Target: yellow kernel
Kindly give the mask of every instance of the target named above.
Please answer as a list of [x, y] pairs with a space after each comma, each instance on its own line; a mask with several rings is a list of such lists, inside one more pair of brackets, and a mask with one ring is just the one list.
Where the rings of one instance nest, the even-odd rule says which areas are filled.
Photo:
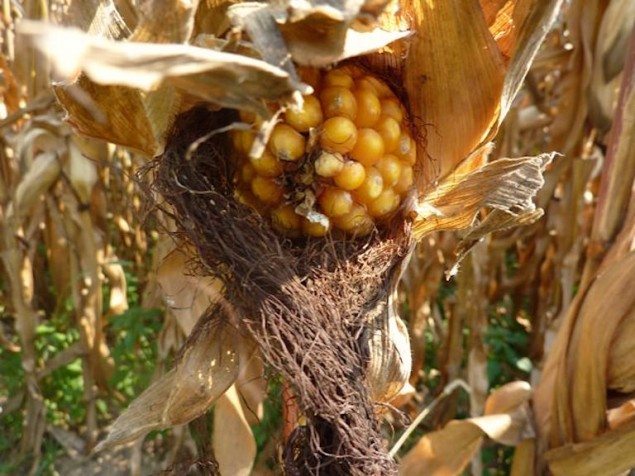
[[309, 236], [316, 237], [321, 237], [325, 236], [329, 229], [329, 227], [317, 222], [312, 222], [307, 219], [303, 219], [302, 226], [302, 230], [304, 234]]
[[400, 197], [391, 189], [385, 189], [373, 202], [369, 204], [368, 209], [369, 214], [373, 217], [383, 217], [396, 210], [400, 202]]
[[358, 129], [358, 137], [354, 147], [351, 152], [351, 157], [366, 166], [370, 166], [377, 162], [384, 154], [384, 144], [381, 135], [373, 129], [367, 128]]
[[326, 120], [323, 125], [320, 138], [320, 145], [326, 150], [332, 152], [346, 153], [350, 152], [353, 148], [357, 139], [357, 129], [354, 123], [349, 118], [337, 116]]
[[333, 86], [325, 89], [321, 92], [320, 97], [323, 112], [325, 117], [329, 118], [337, 116], [342, 116], [354, 120], [357, 115], [357, 104], [355, 96], [349, 89], [339, 86]]
[[282, 174], [283, 170], [282, 164], [280, 160], [267, 150], [265, 150], [262, 156], [257, 158], [250, 157], [249, 162], [255, 170], [257, 174], [266, 177], [276, 177]]
[[371, 92], [375, 95], [378, 96], [378, 91], [375, 84], [371, 80], [371, 76], [365, 76], [360, 78], [355, 81], [355, 88], [359, 90], [367, 90]]
[[371, 232], [374, 226], [374, 223], [372, 219], [368, 214], [363, 206], [355, 204], [349, 213], [333, 219], [334, 225], [338, 228], [350, 234], [354, 234], [358, 236], [362, 236]]
[[380, 98], [394, 96], [391, 90], [385, 82], [379, 79], [372, 76], [366, 76], [365, 79], [368, 84], [372, 85], [378, 97]]
[[350, 74], [345, 71], [341, 69], [335, 69], [327, 73], [324, 78], [324, 86], [340, 86], [349, 89], [353, 88], [354, 81]]
[[366, 170], [366, 177], [362, 185], [353, 192], [353, 196], [357, 202], [365, 205], [370, 203], [380, 195], [384, 187], [383, 179], [379, 171], [373, 167], [368, 167]]
[[355, 92], [355, 98], [357, 105], [357, 115], [355, 123], [360, 127], [371, 127], [377, 122], [381, 114], [381, 104], [375, 93], [367, 89], [360, 89]]
[[394, 119], [399, 123], [401, 123], [403, 119], [403, 111], [401, 106], [396, 98], [386, 98], [381, 100], [381, 113]]
[[269, 147], [275, 156], [281, 160], [288, 161], [296, 161], [302, 157], [305, 151], [305, 138], [298, 132], [290, 126], [286, 124], [277, 124], [272, 132], [269, 142]]
[[278, 231], [291, 236], [298, 236], [302, 225], [301, 217], [295, 213], [294, 206], [287, 204], [276, 208], [271, 213], [272, 226]]
[[341, 172], [334, 177], [334, 181], [336, 185], [345, 190], [354, 190], [361, 186], [365, 179], [366, 175], [365, 169], [363, 165], [355, 161], [350, 161], [345, 163]]
[[404, 164], [402, 168], [401, 174], [399, 179], [394, 188], [395, 192], [399, 194], [404, 194], [410, 189], [414, 182], [413, 170], [411, 166]]
[[233, 136], [233, 143], [235, 148], [240, 152], [247, 155], [250, 151], [255, 138], [255, 134], [250, 131], [244, 130], [235, 130]]
[[352, 77], [353, 79], [357, 79], [363, 75], [363, 71], [359, 68], [355, 66], [351, 65], [346, 65], [341, 67], [337, 68], [338, 71], [341, 71], [346, 73]]
[[300, 132], [308, 132], [311, 128], [316, 127], [321, 123], [323, 119], [321, 107], [319, 100], [314, 96], [305, 96], [303, 105], [301, 109], [295, 109], [291, 108], [287, 110], [285, 114], [286, 122], [295, 129]]
[[416, 162], [416, 144], [408, 134], [404, 132], [400, 138], [398, 147], [395, 152], [398, 156], [401, 159], [410, 165], [414, 165]]
[[401, 134], [401, 128], [398, 122], [393, 118], [383, 114], [374, 128], [380, 135], [384, 142], [385, 152], [393, 152], [398, 147]]
[[249, 162], [246, 162], [242, 165], [241, 170], [241, 176], [242, 182], [248, 184], [252, 181], [256, 174], [256, 170], [254, 168]]
[[251, 190], [256, 197], [264, 203], [271, 205], [279, 203], [282, 199], [284, 190], [281, 186], [276, 183], [273, 179], [259, 176], [255, 176], [251, 183]]
[[318, 198], [318, 202], [324, 214], [333, 217], [344, 215], [350, 211], [353, 205], [353, 200], [351, 194], [346, 191], [333, 188], [326, 188]]
[[320, 156], [316, 159], [315, 166], [315, 170], [317, 174], [323, 177], [332, 177], [338, 174], [342, 169], [344, 165], [344, 161], [341, 154], [327, 152], [323, 151]]
[[375, 168], [379, 171], [382, 176], [385, 187], [391, 187], [397, 183], [401, 174], [402, 166], [401, 162], [395, 155], [386, 155], [375, 164]]

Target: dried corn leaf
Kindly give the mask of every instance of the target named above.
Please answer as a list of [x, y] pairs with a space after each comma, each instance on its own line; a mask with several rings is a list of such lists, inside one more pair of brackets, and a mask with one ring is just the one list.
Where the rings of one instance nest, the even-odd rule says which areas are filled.
[[134, 440], [145, 435], [150, 431], [186, 423], [204, 413], [234, 382], [238, 373], [239, 364], [236, 352], [237, 344], [237, 336], [235, 330], [216, 317], [212, 317], [195, 330], [187, 343], [180, 359], [175, 367], [145, 390], [114, 422], [105, 440], [96, 447], [97, 451]]
[[[380, 49], [411, 34], [407, 31], [386, 31], [378, 28], [361, 32], [349, 27], [343, 19], [345, 15], [335, 17], [314, 14], [304, 15], [298, 20], [292, 22], [286, 13], [275, 6], [253, 2], [247, 2], [234, 5], [227, 10], [234, 25], [246, 31], [263, 58], [270, 63], [281, 67], [294, 75], [291, 59], [302, 65], [318, 67], [324, 67], [345, 59], [366, 54]], [[320, 18], [316, 24], [316, 15]]]
[[462, 420], [454, 420], [440, 430], [426, 434], [403, 458], [400, 465], [400, 474], [406, 476], [422, 475], [445, 476], [460, 474], [479, 448], [481, 443], [486, 436], [504, 444], [514, 445], [532, 433], [527, 427], [530, 423], [528, 402], [531, 395], [531, 389], [528, 383], [519, 381], [505, 385], [494, 391], [488, 398], [485, 405], [485, 416]]
[[14, 216], [19, 220], [29, 213], [29, 210], [41, 199], [42, 195], [57, 179], [61, 171], [61, 164], [60, 157], [56, 151], [48, 151], [38, 154], [33, 162], [18, 184], [16, 189], [14, 198], [7, 213], [7, 217]]
[[622, 474], [635, 467], [635, 426], [635, 422], [631, 422], [613, 430], [609, 431], [585, 443], [570, 444], [548, 451], [545, 455], [551, 473], [557, 476], [576, 476], [597, 475], [610, 476]]
[[[37, 47], [51, 58], [62, 77], [71, 79], [81, 71], [85, 72], [90, 79], [100, 84], [121, 85], [148, 91], [153, 90], [165, 81], [185, 76], [196, 76], [203, 87], [204, 93], [203, 97], [224, 106], [238, 108], [245, 103], [251, 105], [259, 99], [276, 100], [294, 93], [298, 86], [291, 82], [287, 73], [262, 61], [239, 55], [181, 44], [171, 44], [116, 42], [88, 35], [76, 29], [64, 28], [33, 22], [23, 21], [19, 28], [20, 34], [34, 42]], [[187, 91], [196, 94], [196, 89]]]
[[255, 439], [250, 426], [246, 419], [245, 414], [241, 405], [241, 400], [235, 386], [231, 386], [226, 393], [219, 398], [214, 409], [214, 421], [212, 442], [214, 451], [214, 455], [219, 465], [220, 475], [249, 476], [255, 461], [257, 449]]

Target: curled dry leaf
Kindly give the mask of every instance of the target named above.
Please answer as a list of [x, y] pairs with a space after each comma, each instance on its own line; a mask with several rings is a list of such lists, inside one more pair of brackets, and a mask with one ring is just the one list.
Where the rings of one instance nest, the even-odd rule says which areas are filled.
[[485, 436], [504, 444], [511, 445], [517, 444], [524, 438], [533, 436], [531, 429], [528, 403], [531, 396], [531, 388], [527, 382], [518, 381], [503, 386], [493, 392], [485, 403], [486, 415], [465, 420], [454, 420], [447, 424], [443, 429], [426, 434], [419, 441], [402, 459], [399, 470], [401, 475], [406, 476], [422, 475], [445, 476], [460, 474], [479, 448]]
[[478, 448], [485, 435], [501, 443], [513, 445], [517, 443], [524, 437], [532, 435], [527, 426], [529, 421], [528, 402], [531, 395], [530, 385], [525, 382], [513, 382], [498, 389], [490, 395], [485, 405], [486, 416], [450, 422], [444, 429], [425, 435], [403, 459], [400, 469], [400, 474], [460, 474]]
[[[482, 147], [462, 164], [458, 171], [447, 176], [438, 186], [423, 197], [416, 206], [413, 228], [413, 234], [418, 239], [433, 231], [448, 230], [466, 230], [463, 241], [457, 246], [458, 258], [457, 263], [474, 244], [487, 233], [533, 222], [542, 215], [542, 211], [536, 209], [533, 198], [544, 183], [543, 171], [557, 154], [553, 153], [514, 159], [500, 159], [463, 174], [461, 169], [469, 170], [470, 161], [480, 163], [484, 152]], [[476, 216], [483, 207], [492, 211], [481, 223], [475, 221]]]
[[96, 451], [135, 440], [153, 430], [184, 424], [201, 415], [232, 385], [238, 374], [239, 363], [236, 351], [238, 337], [236, 331], [222, 320], [221, 315], [216, 315], [202, 321], [189, 338], [176, 366], [149, 387], [115, 420], [105, 440], [96, 447]]

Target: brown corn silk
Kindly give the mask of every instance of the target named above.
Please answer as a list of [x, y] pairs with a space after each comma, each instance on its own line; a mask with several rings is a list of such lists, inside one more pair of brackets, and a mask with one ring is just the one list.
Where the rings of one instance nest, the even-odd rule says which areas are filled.
[[291, 474], [391, 474], [396, 467], [386, 454], [365, 376], [369, 357], [368, 338], [374, 327], [384, 326], [389, 285], [409, 247], [408, 226], [398, 222], [388, 230], [374, 232], [368, 239], [337, 241], [325, 239], [291, 241], [278, 234], [254, 210], [234, 200], [232, 182], [234, 162], [226, 133], [213, 134], [233, 120], [225, 111], [214, 112], [200, 106], [178, 117], [164, 154], [151, 165], [154, 187], [172, 207], [179, 230], [178, 235], [196, 247], [203, 273], [217, 275], [225, 282], [226, 298], [238, 312], [240, 323], [258, 344], [266, 360], [289, 382], [297, 396], [300, 408], [309, 422], [291, 434], [285, 453], [285, 469]]

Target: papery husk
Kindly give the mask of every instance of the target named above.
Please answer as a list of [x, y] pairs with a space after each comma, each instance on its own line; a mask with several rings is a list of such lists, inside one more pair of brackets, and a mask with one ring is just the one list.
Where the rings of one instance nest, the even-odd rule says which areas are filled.
[[200, 320], [190, 336], [187, 343], [174, 368], [148, 387], [115, 421], [109, 429], [107, 437], [96, 446], [95, 451], [99, 451], [134, 440], [145, 435], [152, 430], [167, 428], [186, 423], [203, 414], [234, 382], [238, 374], [239, 366], [237, 350], [241, 344], [239, 333], [229, 325], [229, 319], [222, 306], [215, 306], [208, 316]]
[[443, 429], [425, 434], [400, 462], [399, 474], [404, 476], [417, 475], [449, 476], [461, 474], [481, 445], [484, 438], [488, 437], [498, 442], [509, 445], [515, 445], [532, 434], [528, 402], [531, 396], [531, 388], [527, 382], [517, 381], [505, 385], [494, 391], [486, 400], [484, 416], [461, 420], [452, 420]]

